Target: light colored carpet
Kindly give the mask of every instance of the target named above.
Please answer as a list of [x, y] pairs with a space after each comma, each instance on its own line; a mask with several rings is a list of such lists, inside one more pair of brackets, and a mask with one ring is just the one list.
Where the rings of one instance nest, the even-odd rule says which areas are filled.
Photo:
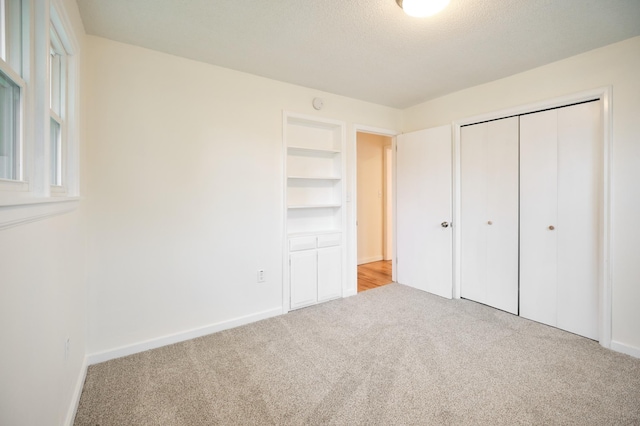
[[640, 425], [640, 360], [603, 349], [596, 342], [465, 300], [446, 300], [396, 283], [347, 298], [296, 311], [279, 317], [89, 367], [75, 425], [418, 425], [554, 425]]

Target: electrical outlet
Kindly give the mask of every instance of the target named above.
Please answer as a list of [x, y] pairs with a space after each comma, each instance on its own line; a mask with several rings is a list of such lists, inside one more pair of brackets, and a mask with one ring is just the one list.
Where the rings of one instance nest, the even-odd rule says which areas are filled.
[[69, 356], [70, 350], [70, 339], [68, 336], [65, 341], [65, 360], [67, 360]]
[[258, 283], [262, 283], [265, 282], [265, 273], [264, 269], [259, 269], [257, 273], [257, 281]]

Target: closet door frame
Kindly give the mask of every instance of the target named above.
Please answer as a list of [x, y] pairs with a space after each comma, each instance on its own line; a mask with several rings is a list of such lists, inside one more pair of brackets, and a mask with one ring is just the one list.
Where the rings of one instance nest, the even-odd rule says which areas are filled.
[[599, 292], [598, 309], [599, 341], [600, 345], [606, 348], [611, 348], [612, 310], [611, 281], [611, 170], [612, 157], [611, 153], [612, 129], [612, 86], [600, 88], [498, 111], [453, 121], [454, 143], [454, 163], [453, 167], [454, 179], [453, 209], [454, 217], [453, 235], [454, 253], [454, 278], [453, 298], [460, 298], [461, 252], [461, 228], [454, 224], [460, 224], [460, 167], [461, 157], [460, 153], [461, 127], [467, 125], [545, 110], [593, 100], [600, 100], [602, 107], [602, 127], [603, 131], [602, 140], [602, 196], [600, 208], [600, 233], [598, 240], [600, 245], [599, 252], [599, 275], [598, 280]]

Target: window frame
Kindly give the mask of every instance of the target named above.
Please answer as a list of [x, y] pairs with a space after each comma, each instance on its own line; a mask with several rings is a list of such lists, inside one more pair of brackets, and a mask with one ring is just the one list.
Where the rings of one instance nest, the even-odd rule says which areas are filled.
[[[66, 157], [66, 123], [65, 118], [67, 114], [66, 108], [67, 86], [67, 52], [60, 38], [56, 26], [52, 21], [49, 33], [50, 47], [50, 53], [48, 57], [49, 117], [49, 127], [54, 120], [58, 125], [55, 143], [52, 139], [53, 133], [51, 127], [47, 135], [49, 150], [49, 178], [50, 192], [58, 194], [66, 193], [66, 176], [65, 169], [67, 164]], [[58, 72], [53, 72], [56, 67]], [[52, 152], [55, 147], [56, 153]]]
[[[25, 5], [29, 0], [0, 0], [0, 71], [10, 79], [19, 89], [18, 119], [16, 128], [14, 162], [13, 166], [15, 169], [14, 178], [0, 178], [0, 191], [17, 192], [23, 192], [28, 191], [29, 187], [26, 180], [25, 167], [25, 124], [27, 112], [26, 106], [28, 93], [25, 72], [28, 68], [28, 51], [25, 47], [24, 38], [28, 40], [27, 33], [30, 26], [25, 22], [26, 14], [29, 8]], [[15, 9], [9, 10], [11, 3], [20, 4]], [[9, 23], [9, 19], [13, 19], [13, 25]]]
[[[60, 131], [60, 139], [61, 185], [49, 185], [49, 191], [51, 196], [79, 197], [79, 113], [78, 109], [79, 101], [79, 45], [68, 17], [65, 11], [61, 0], [50, 0], [50, 14], [47, 46], [57, 44], [56, 49], [64, 54], [61, 58], [61, 81], [60, 94], [61, 100], [59, 117]], [[48, 139], [50, 122], [47, 116], [45, 133]], [[53, 44], [51, 35], [54, 31], [57, 38]], [[50, 90], [50, 84], [48, 80], [46, 87]], [[47, 102], [50, 96], [46, 96]]]
[[[20, 81], [21, 93], [21, 135], [20, 181], [0, 179], [0, 229], [17, 225], [75, 210], [79, 204], [80, 197], [79, 162], [79, 87], [80, 46], [62, 0], [0, 0], [0, 6], [12, 1], [21, 2], [20, 40], [22, 58], [21, 71], [23, 77]], [[52, 30], [58, 37], [59, 46], [64, 50], [64, 82], [61, 87], [64, 91], [60, 114], [55, 115], [61, 125], [60, 161], [60, 182], [51, 182], [50, 122], [52, 115], [50, 105], [50, 54], [52, 43]], [[1, 66], [3, 71], [9, 66], [2, 60]], [[15, 71], [10, 78], [17, 77]]]
[[24, 137], [25, 105], [26, 83], [12, 68], [7, 65], [5, 61], [0, 58], [0, 71], [10, 79], [19, 89], [19, 93], [18, 118], [17, 122], [14, 148], [16, 151], [14, 158], [15, 178], [11, 179], [4, 178], [0, 178], [0, 190], [24, 190], [24, 161]]

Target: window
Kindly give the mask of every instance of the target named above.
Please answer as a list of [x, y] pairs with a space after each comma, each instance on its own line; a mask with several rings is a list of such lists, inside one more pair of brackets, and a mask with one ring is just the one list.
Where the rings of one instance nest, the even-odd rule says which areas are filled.
[[0, 70], [0, 179], [19, 180], [20, 176], [20, 110], [20, 100], [21, 88], [9, 77]]
[[[78, 206], [79, 184], [78, 119], [79, 45], [74, 33], [74, 23], [67, 15], [64, 0], [0, 0], [0, 229], [72, 210]], [[39, 20], [49, 16], [49, 22]]]
[[18, 75], [22, 74], [22, 0], [0, 0], [0, 58], [7, 64], [9, 64]]
[[23, 102], [25, 83], [21, 76], [22, 70], [22, 3], [18, 0], [0, 0], [0, 179], [18, 181], [22, 179], [22, 134]]
[[49, 75], [49, 100], [50, 122], [49, 142], [50, 170], [50, 184], [54, 186], [63, 186], [63, 144], [65, 131], [64, 127], [64, 118], [66, 114], [65, 108], [66, 102], [66, 52], [59, 37], [54, 25], [52, 23], [50, 34]]

